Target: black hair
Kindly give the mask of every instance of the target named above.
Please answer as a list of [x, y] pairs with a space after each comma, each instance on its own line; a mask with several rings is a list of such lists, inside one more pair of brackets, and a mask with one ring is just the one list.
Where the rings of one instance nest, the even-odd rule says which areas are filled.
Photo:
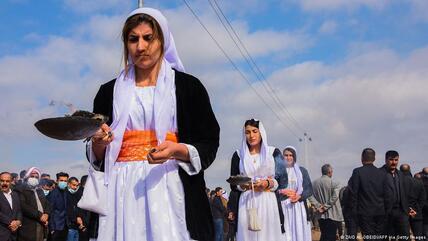
[[22, 180], [25, 176], [27, 171], [26, 170], [22, 170], [19, 175]]
[[215, 190], [216, 193], [221, 190], [223, 189], [220, 187], [216, 187]]
[[245, 127], [249, 125], [254, 127], [259, 128], [259, 123], [260, 121], [253, 119], [248, 119], [250, 120], [246, 120], [244, 124], [244, 128]]
[[399, 157], [399, 153], [397, 151], [393, 150], [390, 150], [386, 152], [385, 156], [385, 160], [387, 160], [391, 158]]
[[48, 177], [50, 177], [50, 174], [44, 173], [42, 175], [41, 173], [41, 178]]
[[70, 177], [68, 180], [68, 183], [72, 183], [70, 182], [75, 181], [79, 183], [78, 179], [77, 178], [73, 176], [74, 177]]
[[65, 177], [69, 178], [69, 174], [64, 172], [60, 172], [56, 174], [57, 181], [60, 177]]
[[376, 155], [375, 151], [371, 148], [365, 148], [362, 152], [361, 157], [361, 161], [365, 163], [371, 163], [375, 161], [375, 155]]

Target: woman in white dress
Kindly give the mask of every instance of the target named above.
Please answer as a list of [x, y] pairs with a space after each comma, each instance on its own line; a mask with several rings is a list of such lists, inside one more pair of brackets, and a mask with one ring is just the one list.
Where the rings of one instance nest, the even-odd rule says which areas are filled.
[[[231, 171], [232, 176], [240, 174], [251, 178], [253, 185], [249, 184], [232, 187], [232, 192], [236, 192], [236, 205], [229, 205], [236, 207], [236, 210], [232, 210], [237, 218], [237, 241], [253, 241], [283, 240], [284, 236], [281, 228], [283, 223], [281, 219], [280, 206], [275, 191], [281, 183], [286, 182], [282, 177], [281, 172], [277, 172], [279, 166], [283, 166], [283, 161], [281, 152], [277, 149], [268, 145], [266, 132], [261, 122], [254, 119], [245, 121], [241, 149], [235, 152], [232, 158]], [[258, 225], [251, 225], [249, 221], [249, 215], [252, 215], [250, 210], [255, 210]], [[233, 200], [228, 201], [233, 203]]]
[[288, 146], [284, 149], [283, 153], [286, 164], [286, 168], [287, 184], [285, 189], [279, 189], [277, 192], [282, 196], [281, 199], [282, 209], [284, 213], [286, 237], [285, 241], [311, 241], [311, 228], [310, 223], [307, 217], [307, 212], [306, 199], [312, 195], [312, 185], [307, 170], [296, 163], [296, 150], [293, 146]]
[[[207, 92], [199, 80], [185, 73], [165, 18], [158, 10], [149, 8], [140, 8], [133, 11], [128, 17], [123, 27], [122, 36], [124, 46], [125, 68], [117, 78], [101, 86], [94, 100], [94, 112], [108, 116], [110, 119], [92, 139], [90, 147], [91, 158], [101, 163], [105, 172], [108, 195], [107, 215], [100, 217], [98, 241], [162, 241], [213, 240], [213, 223], [208, 200], [205, 191], [204, 171], [215, 159], [219, 141], [219, 127], [211, 107]], [[105, 135], [110, 132], [114, 135]]]

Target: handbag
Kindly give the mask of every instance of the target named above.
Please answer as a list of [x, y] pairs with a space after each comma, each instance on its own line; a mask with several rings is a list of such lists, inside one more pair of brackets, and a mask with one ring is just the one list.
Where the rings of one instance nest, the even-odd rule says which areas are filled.
[[97, 171], [93, 166], [91, 161], [88, 172], [88, 176], [83, 192], [82, 196], [77, 205], [80, 208], [103, 215], [107, 215], [107, 187], [105, 184], [105, 176], [104, 172]]
[[252, 231], [260, 231], [261, 229], [261, 224], [260, 220], [258, 216], [257, 208], [255, 208], [255, 206], [254, 201], [255, 203], [254, 186], [252, 182], [252, 196], [251, 207], [246, 210], [247, 211], [248, 223], [248, 229]]

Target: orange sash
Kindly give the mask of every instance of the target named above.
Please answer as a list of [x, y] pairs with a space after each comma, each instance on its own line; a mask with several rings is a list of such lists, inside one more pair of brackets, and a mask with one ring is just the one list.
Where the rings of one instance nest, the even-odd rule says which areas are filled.
[[[117, 162], [143, 161], [147, 161], [147, 156], [152, 149], [158, 145], [156, 133], [154, 130], [133, 130], [131, 131], [125, 131], [123, 138], [121, 149], [118, 157]], [[167, 131], [166, 140], [178, 143], [178, 138], [176, 133], [168, 132]]]

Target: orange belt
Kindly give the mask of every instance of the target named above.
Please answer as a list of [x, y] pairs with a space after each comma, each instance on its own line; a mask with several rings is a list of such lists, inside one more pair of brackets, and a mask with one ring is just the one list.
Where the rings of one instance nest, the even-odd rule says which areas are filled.
[[[117, 162], [143, 161], [147, 161], [147, 156], [152, 149], [158, 145], [156, 133], [154, 130], [133, 130], [131, 131], [125, 131], [123, 138], [121, 149], [118, 157]], [[166, 140], [178, 143], [178, 138], [176, 133], [168, 132], [167, 131]]]

